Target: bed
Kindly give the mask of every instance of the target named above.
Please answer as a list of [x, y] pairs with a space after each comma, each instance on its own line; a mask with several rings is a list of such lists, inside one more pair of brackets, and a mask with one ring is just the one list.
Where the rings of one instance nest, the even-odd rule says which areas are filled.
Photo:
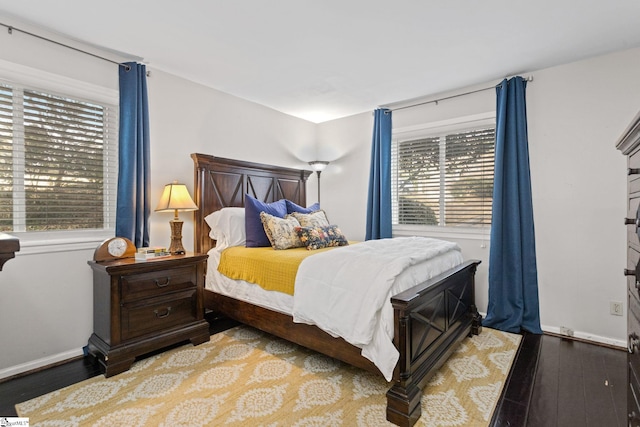
[[[469, 260], [445, 271], [412, 288], [392, 296], [393, 344], [400, 356], [393, 372], [390, 388], [387, 393], [387, 419], [396, 425], [412, 426], [421, 416], [420, 401], [423, 387], [464, 338], [481, 332], [481, 318], [475, 306], [475, 274], [479, 261]], [[198, 153], [190, 155], [194, 162], [194, 197], [199, 209], [195, 213], [195, 227], [194, 248], [197, 253], [215, 253], [215, 242], [210, 236], [210, 229], [205, 218], [212, 213], [228, 207], [243, 207], [245, 193], [268, 204], [284, 198], [302, 206], [306, 206], [306, 183], [311, 171], [275, 166], [217, 157]], [[294, 322], [292, 315], [274, 305], [257, 304], [230, 296], [207, 285], [205, 292], [205, 308], [233, 319], [355, 366], [380, 374], [378, 367], [361, 354], [361, 349], [312, 325]]]

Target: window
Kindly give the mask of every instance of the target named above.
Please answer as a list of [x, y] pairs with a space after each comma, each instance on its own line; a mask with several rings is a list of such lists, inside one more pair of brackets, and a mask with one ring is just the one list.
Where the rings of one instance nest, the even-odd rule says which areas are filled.
[[424, 129], [395, 133], [392, 145], [392, 201], [394, 226], [411, 225], [427, 225], [445, 227], [476, 227], [491, 226], [491, 217], [494, 163], [495, 125], [492, 120], [479, 122], [459, 124], [453, 127]]
[[85, 100], [22, 86], [18, 84], [0, 82], [0, 231], [17, 232], [81, 230], [114, 228], [115, 218], [115, 195], [117, 167], [117, 106]]

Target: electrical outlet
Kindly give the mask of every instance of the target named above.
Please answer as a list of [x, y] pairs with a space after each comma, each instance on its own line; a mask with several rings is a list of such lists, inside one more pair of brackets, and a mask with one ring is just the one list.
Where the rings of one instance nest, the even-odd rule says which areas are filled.
[[622, 302], [610, 301], [610, 313], [611, 315], [622, 316], [623, 314], [623, 307]]

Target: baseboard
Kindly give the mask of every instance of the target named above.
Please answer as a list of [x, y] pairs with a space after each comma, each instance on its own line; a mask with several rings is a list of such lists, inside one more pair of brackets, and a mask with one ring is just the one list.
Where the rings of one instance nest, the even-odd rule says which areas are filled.
[[626, 349], [627, 345], [626, 341], [600, 336], [579, 331], [571, 331], [571, 335], [567, 334], [564, 328], [559, 327], [545, 326], [543, 324], [542, 328], [543, 332], [553, 335], [568, 339], [572, 339], [616, 348], [617, 349]]
[[[569, 339], [574, 339], [586, 342], [588, 342], [627, 350], [627, 342], [625, 341], [612, 338], [599, 336], [579, 331], [570, 330], [571, 336], [565, 333], [566, 328], [544, 325], [540, 325], [543, 332]], [[483, 318], [486, 318], [486, 312], [480, 312]]]
[[71, 359], [73, 359], [84, 355], [82, 347], [80, 348], [42, 358], [25, 363], [0, 370], [0, 382], [8, 378], [26, 374], [56, 365]]

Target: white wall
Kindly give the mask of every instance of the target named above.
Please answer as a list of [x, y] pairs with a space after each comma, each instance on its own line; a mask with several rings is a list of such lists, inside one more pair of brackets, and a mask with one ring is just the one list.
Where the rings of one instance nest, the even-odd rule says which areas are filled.
[[[557, 67], [531, 72], [535, 79], [527, 87], [527, 104], [530, 157], [536, 237], [541, 322], [544, 330], [558, 333], [561, 326], [573, 329], [577, 337], [626, 347], [626, 280], [622, 273], [626, 265], [626, 230], [622, 221], [626, 213], [626, 160], [615, 148], [615, 142], [640, 108], [640, 50], [635, 49]], [[373, 116], [366, 113], [318, 125], [319, 151], [334, 161], [322, 174], [322, 204], [350, 238], [361, 239], [364, 235], [364, 221]], [[495, 108], [495, 92], [490, 90], [407, 110], [395, 110], [393, 117], [394, 128], [485, 112]], [[486, 241], [456, 238], [467, 258], [481, 259], [476, 292], [479, 310], [486, 312], [488, 297], [487, 279], [489, 246]], [[609, 315], [609, 301], [624, 302], [624, 317]], [[440, 96], [445, 96], [478, 89], [481, 85]], [[339, 146], [346, 146], [342, 158]]]
[[[536, 72], [528, 93], [528, 105], [532, 186], [534, 201], [542, 323], [551, 327], [565, 326], [574, 329], [578, 335], [588, 338], [610, 337], [619, 340], [621, 345], [626, 346], [626, 317], [627, 311], [626, 280], [622, 273], [626, 263], [626, 227], [622, 224], [626, 213], [626, 159], [615, 148], [615, 143], [640, 108], [640, 50], [635, 49]], [[611, 300], [624, 302], [624, 318], [608, 314]]]
[[[341, 120], [336, 120], [324, 123], [318, 126], [317, 136], [318, 140], [318, 159], [331, 162], [321, 175], [321, 206], [327, 213], [330, 222], [339, 226], [349, 240], [364, 240], [366, 229], [366, 213], [373, 118], [372, 113], [365, 113]], [[317, 192], [317, 181], [310, 179], [308, 189]]]

